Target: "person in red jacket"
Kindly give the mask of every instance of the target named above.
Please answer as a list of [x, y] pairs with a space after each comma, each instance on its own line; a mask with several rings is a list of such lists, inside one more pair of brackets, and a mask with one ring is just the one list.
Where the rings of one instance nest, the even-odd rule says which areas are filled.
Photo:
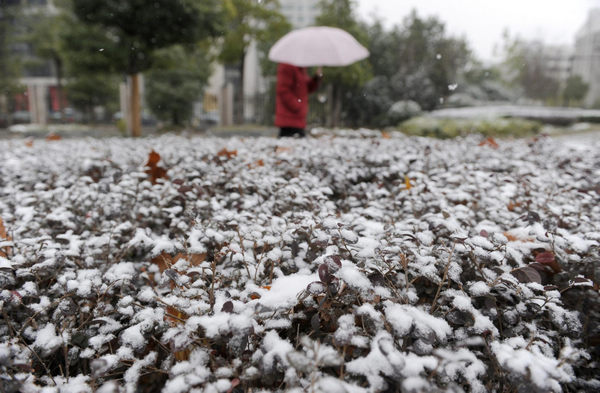
[[297, 136], [301, 137], [305, 137], [306, 118], [308, 111], [308, 94], [316, 91], [320, 84], [322, 77], [322, 72], [320, 66], [316, 74], [311, 78], [308, 74], [305, 68], [294, 66], [289, 64], [279, 63], [277, 73], [275, 125], [280, 127], [279, 137]]

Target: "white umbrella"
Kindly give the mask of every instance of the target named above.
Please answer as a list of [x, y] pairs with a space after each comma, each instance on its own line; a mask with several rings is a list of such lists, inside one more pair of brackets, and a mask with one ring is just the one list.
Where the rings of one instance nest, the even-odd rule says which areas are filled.
[[345, 31], [338, 28], [322, 26], [301, 28], [290, 32], [277, 41], [269, 51], [269, 59], [275, 62], [291, 64], [299, 67], [322, 66], [346, 66], [369, 56], [368, 50], [364, 47], [351, 35]]

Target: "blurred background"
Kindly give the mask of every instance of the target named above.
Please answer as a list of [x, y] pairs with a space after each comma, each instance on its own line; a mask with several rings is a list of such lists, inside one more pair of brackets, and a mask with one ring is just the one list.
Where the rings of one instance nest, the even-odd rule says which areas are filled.
[[90, 127], [97, 133], [136, 135], [163, 130], [260, 129], [272, 127], [274, 112], [274, 89], [276, 65], [265, 58], [271, 44], [291, 29], [313, 25], [337, 26], [349, 32], [372, 52], [369, 58], [346, 68], [326, 68], [324, 83], [319, 92], [311, 97], [309, 123], [312, 127], [397, 128], [408, 133], [449, 137], [469, 131], [519, 135], [538, 132], [546, 125], [581, 128], [600, 121], [600, 1], [581, 0], [562, 2], [475, 1], [305, 0], [0, 0], [0, 129], [22, 132], [48, 129], [53, 126]]

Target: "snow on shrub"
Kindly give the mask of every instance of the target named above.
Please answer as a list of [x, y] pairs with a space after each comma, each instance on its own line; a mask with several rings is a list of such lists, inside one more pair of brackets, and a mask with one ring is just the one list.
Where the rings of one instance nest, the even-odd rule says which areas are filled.
[[301, 140], [188, 138], [170, 135], [147, 139], [59, 140], [26, 144], [19, 140], [0, 141], [0, 356], [0, 381], [4, 391], [161, 391], [165, 392], [320, 391], [334, 392], [423, 391], [592, 391], [600, 389], [598, 375], [600, 222], [599, 195], [600, 145], [575, 146], [540, 137], [534, 140], [492, 141], [473, 136], [444, 142], [370, 130], [315, 131], [326, 136]]

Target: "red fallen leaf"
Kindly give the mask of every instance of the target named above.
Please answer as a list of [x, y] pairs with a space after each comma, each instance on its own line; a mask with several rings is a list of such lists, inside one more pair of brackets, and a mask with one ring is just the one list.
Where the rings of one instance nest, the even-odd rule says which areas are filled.
[[224, 148], [218, 152], [217, 155], [217, 156], [221, 157], [225, 157], [228, 160], [232, 158], [237, 156], [237, 150], [228, 150], [225, 148]]
[[54, 133], [51, 133], [47, 135], [45, 139], [47, 140], [45, 141], [57, 141], [62, 139], [62, 137], [61, 136]]
[[514, 211], [516, 207], [521, 207], [522, 203], [520, 202], [516, 202], [510, 201], [508, 205], [507, 204], [507, 209], [510, 211]]
[[263, 167], [265, 165], [263, 160], [261, 159], [260, 159], [256, 161], [247, 165], [249, 169], [252, 169], [258, 167]]
[[[5, 226], [4, 226], [2, 218], [0, 218], [0, 241], [4, 240], [8, 241], [12, 240], [10, 236], [7, 234]], [[8, 247], [2, 247], [4, 248], [0, 248], [0, 257], [8, 257], [8, 253], [9, 249]]]
[[480, 236], [487, 238], [489, 237], [489, 233], [487, 231], [482, 229], [480, 232]]
[[490, 146], [490, 147], [495, 149], [499, 148], [499, 146], [493, 137], [488, 137], [478, 144], [480, 145], [478, 146]]
[[546, 251], [544, 252], [538, 253], [535, 257], [536, 262], [548, 266], [552, 269], [554, 273], [558, 273], [562, 271], [561, 267], [556, 260], [555, 257], [554, 253]]
[[145, 173], [149, 175], [152, 184], [156, 184], [158, 179], [164, 178], [168, 178], [166, 169], [161, 167], [157, 165], [161, 158], [159, 154], [153, 150], [149, 154], [148, 160], [145, 166], [149, 168], [145, 170]]
[[532, 242], [533, 242], [533, 239], [529, 238], [525, 238], [523, 239], [516, 237], [518, 236], [513, 235], [508, 232], [504, 232], [503, 235], [508, 239], [506, 240], [513, 241]]
[[153, 150], [149, 153], [148, 160], [148, 161], [145, 166], [154, 167], [157, 165], [161, 158], [159, 154]]
[[250, 299], [254, 300], [262, 298], [261, 297], [261, 295], [255, 292], [254, 292], [249, 295]]

